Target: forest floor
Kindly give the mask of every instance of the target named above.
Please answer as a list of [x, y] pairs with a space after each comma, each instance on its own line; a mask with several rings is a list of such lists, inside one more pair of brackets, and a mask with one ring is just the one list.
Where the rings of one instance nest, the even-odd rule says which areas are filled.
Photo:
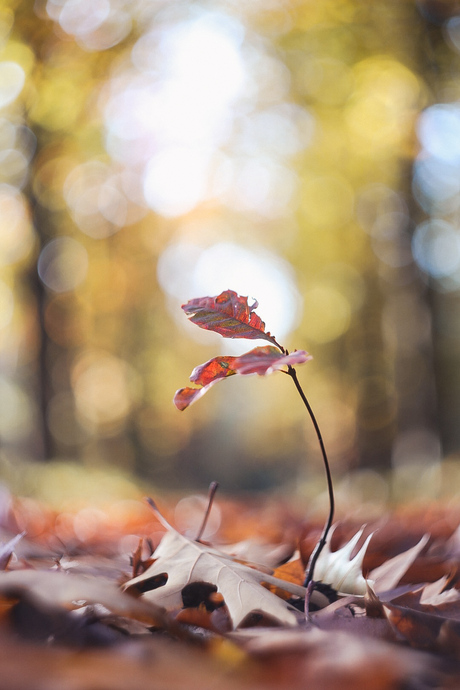
[[[0, 514], [0, 690], [123, 690], [127, 688], [225, 690], [320, 690], [460, 688], [460, 508], [435, 504], [405, 506], [386, 512], [363, 527], [352, 520], [339, 519], [321, 564], [322, 587], [311, 596], [309, 616], [304, 615], [303, 569], [323, 527], [319, 520], [306, 518], [283, 500], [217, 498], [210, 515], [217, 511], [221, 523], [198, 541], [196, 527], [177, 531], [168, 523], [177, 523], [179, 514], [173, 501], [160, 502], [161, 514], [141, 498], [113, 502], [113, 506], [55, 510], [32, 499], [9, 496], [4, 492]], [[181, 508], [198, 511], [193, 498]]]

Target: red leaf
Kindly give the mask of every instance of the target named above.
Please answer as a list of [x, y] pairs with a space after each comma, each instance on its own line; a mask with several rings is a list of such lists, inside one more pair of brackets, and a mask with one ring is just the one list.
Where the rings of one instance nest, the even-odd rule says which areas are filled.
[[232, 290], [226, 290], [216, 297], [206, 297], [193, 299], [181, 307], [192, 322], [202, 328], [216, 332], [224, 337], [231, 338], [264, 339], [279, 347], [274, 337], [269, 332], [265, 332], [265, 324], [253, 310], [259, 305], [256, 300], [252, 306], [248, 306], [248, 298], [240, 296]]
[[236, 373], [235, 366], [235, 362], [240, 359], [239, 357], [226, 356], [216, 357], [201, 365], [194, 368], [189, 380], [201, 386], [206, 386], [218, 379], [227, 377]]
[[211, 385], [217, 381], [214, 381], [207, 386], [202, 388], [195, 388], [187, 387], [180, 389], [175, 393], [173, 401], [175, 406], [181, 411], [185, 410], [189, 406], [203, 395]]
[[177, 391], [174, 397], [174, 403], [177, 408], [182, 411], [202, 396], [215, 383], [219, 380], [235, 374], [244, 375], [256, 374], [261, 375], [267, 375], [286, 366], [303, 363], [313, 358], [304, 351], [295, 351], [289, 354], [283, 354], [276, 347], [270, 346], [257, 347], [245, 354], [237, 357], [227, 356], [216, 357], [195, 368], [189, 379], [200, 386], [199, 388], [186, 387]]
[[228, 377], [237, 373], [233, 367], [234, 363], [238, 358], [229, 356], [223, 356], [214, 358], [205, 363], [194, 368], [189, 379], [201, 387], [197, 388], [186, 387], [177, 391], [174, 397], [173, 401], [176, 407], [182, 411], [202, 396], [215, 383], [222, 378]]
[[241, 356], [234, 358], [233, 366], [237, 373], [243, 375], [257, 374], [260, 375], [267, 375], [286, 366], [290, 366], [303, 363], [312, 359], [311, 355], [304, 351], [300, 350], [285, 355], [276, 348], [271, 346], [264, 346], [255, 348]]

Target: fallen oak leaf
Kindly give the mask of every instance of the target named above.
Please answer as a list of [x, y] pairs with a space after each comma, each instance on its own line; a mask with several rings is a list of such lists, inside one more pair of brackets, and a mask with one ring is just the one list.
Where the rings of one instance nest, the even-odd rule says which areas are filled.
[[362, 563], [370, 541], [373, 535], [373, 532], [367, 537], [363, 545], [353, 558], [350, 557], [356, 547], [365, 529], [361, 528], [354, 536], [339, 549], [332, 553], [330, 548], [333, 530], [330, 531], [328, 538], [321, 554], [317, 561], [315, 573], [316, 579], [330, 585], [340, 593], [364, 595], [366, 592], [366, 581], [363, 576], [362, 571]]
[[215, 357], [194, 369], [190, 377], [190, 381], [197, 384], [200, 388], [185, 387], [176, 392], [173, 401], [176, 407], [181, 411], [186, 409], [191, 404], [203, 396], [217, 381], [236, 374], [243, 375], [257, 374], [263, 376], [287, 367], [306, 362], [312, 359], [311, 355], [302, 350], [297, 350], [289, 354], [281, 353], [276, 347], [270, 346], [256, 348], [240, 356], [225, 356]]
[[449, 604], [458, 603], [460, 600], [460, 591], [452, 587], [448, 589], [449, 579], [447, 575], [445, 575], [438, 580], [432, 583], [426, 584], [421, 591], [420, 602], [421, 606], [433, 606], [437, 607]]
[[424, 535], [417, 544], [404, 552], [388, 560], [381, 565], [374, 569], [369, 574], [369, 579], [374, 582], [374, 588], [377, 593], [381, 593], [392, 589], [396, 586], [423, 549], [429, 540], [429, 535]]
[[183, 606], [183, 589], [192, 582], [204, 583], [216, 586], [216, 591], [222, 594], [234, 629], [240, 626], [246, 618], [252, 614], [263, 613], [282, 625], [295, 626], [298, 622], [298, 613], [295, 608], [261, 585], [264, 583], [279, 587], [299, 597], [305, 597], [305, 588], [279, 579], [269, 574], [250, 567], [235, 560], [230, 556], [208, 545], [190, 540], [179, 533], [158, 513], [159, 518], [168, 530], [153, 555], [154, 563], [142, 574], [124, 584], [124, 590], [128, 592], [140, 591], [144, 598], [168, 610], [180, 610]]
[[369, 535], [357, 553], [351, 557], [364, 531], [364, 526], [347, 542], [335, 552], [331, 552], [330, 547], [333, 531], [332, 529], [316, 567], [316, 579], [329, 584], [340, 593], [364, 595], [367, 590], [367, 583], [371, 583], [376, 593], [386, 592], [395, 588], [427, 543], [430, 535], [424, 535], [417, 544], [406, 551], [390, 559], [370, 572], [367, 578], [363, 578], [362, 565], [370, 541], [374, 532]]
[[[261, 583], [273, 584], [299, 596], [305, 595], [304, 588], [284, 581], [235, 561], [225, 554], [203, 544], [191, 541], [174, 531], [166, 533], [154, 554], [156, 560], [145, 573], [124, 584], [125, 591], [131, 592], [140, 586], [144, 591], [143, 597], [152, 602], [169, 610], [181, 609], [183, 605], [182, 591], [189, 582], [210, 582], [215, 584], [224, 597], [234, 628], [238, 627], [249, 613], [261, 611], [270, 615], [282, 625], [297, 625], [297, 618], [294, 608], [263, 587]], [[158, 586], [154, 579], [164, 574], [167, 580]], [[154, 580], [154, 589], [148, 590], [148, 582]]]
[[460, 621], [460, 593], [456, 588], [444, 589], [448, 582], [447, 578], [444, 577], [434, 583], [414, 586], [401, 592], [387, 593], [382, 596], [383, 602], [427, 613], [431, 613], [437, 616], [452, 620]]

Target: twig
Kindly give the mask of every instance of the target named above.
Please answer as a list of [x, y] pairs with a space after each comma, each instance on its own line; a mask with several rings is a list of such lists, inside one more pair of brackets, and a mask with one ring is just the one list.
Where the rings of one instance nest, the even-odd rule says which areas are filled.
[[195, 541], [199, 542], [205, 530], [210, 513], [217, 490], [219, 486], [218, 482], [214, 481], [209, 485], [208, 498], [208, 503], [207, 507], [201, 526], [197, 535]]
[[[290, 365], [286, 373], [291, 377], [302, 400], [309, 414], [315, 430], [322, 454], [326, 474], [329, 499], [329, 513], [321, 536], [315, 548], [310, 557], [306, 571], [304, 586], [311, 591], [312, 587], [310, 586], [313, 581], [314, 575], [314, 570], [318, 559], [326, 543], [328, 534], [332, 524], [335, 510], [335, 503], [332, 479], [329, 462], [319, 426], [315, 416], [307, 398], [298, 380], [295, 369]], [[309, 596], [306, 599], [306, 614], [308, 615]]]

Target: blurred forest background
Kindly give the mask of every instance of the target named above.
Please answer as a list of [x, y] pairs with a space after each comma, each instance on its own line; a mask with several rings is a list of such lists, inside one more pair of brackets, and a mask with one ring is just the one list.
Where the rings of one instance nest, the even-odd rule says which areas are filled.
[[202, 0], [2, 0], [0, 17], [0, 477], [5, 487], [52, 496], [78, 489], [99, 496], [108, 490], [127, 495], [138, 480], [163, 490], [206, 489], [211, 480], [219, 480], [224, 491], [284, 489], [310, 495], [325, 491], [321, 457], [305, 410], [286, 376], [233, 378], [214, 388], [202, 402], [181, 414], [172, 405], [174, 390], [187, 384], [192, 367], [220, 353], [235, 354], [235, 343], [190, 325], [179, 306], [189, 299], [231, 289], [259, 300], [258, 313], [276, 338], [288, 348], [307, 349], [315, 358], [298, 372], [321, 426], [340, 494], [380, 502], [414, 493], [435, 498], [460, 488], [460, 213], [460, 3], [447, 0]]

